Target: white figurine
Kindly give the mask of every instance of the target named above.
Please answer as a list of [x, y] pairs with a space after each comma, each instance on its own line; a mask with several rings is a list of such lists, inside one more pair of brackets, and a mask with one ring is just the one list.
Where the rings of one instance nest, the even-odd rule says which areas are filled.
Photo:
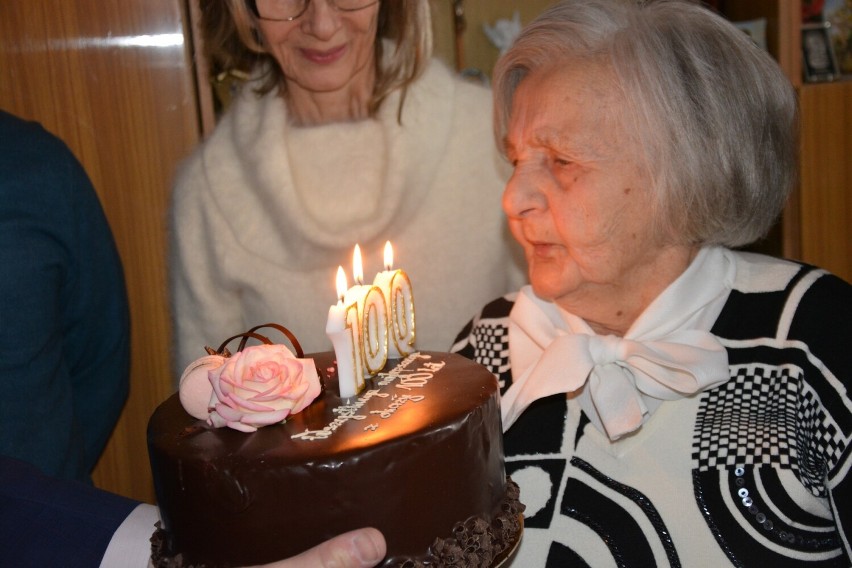
[[509, 48], [521, 30], [521, 23], [519, 11], [515, 10], [512, 20], [506, 19], [498, 19], [493, 26], [486, 23], [482, 24], [485, 33], [494, 46], [499, 49], [501, 55]]

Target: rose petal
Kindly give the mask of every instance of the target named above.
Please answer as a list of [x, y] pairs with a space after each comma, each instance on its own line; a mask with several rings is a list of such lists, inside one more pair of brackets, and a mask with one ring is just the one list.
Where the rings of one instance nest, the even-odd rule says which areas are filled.
[[286, 409], [273, 412], [261, 414], [252, 414], [243, 416], [241, 422], [245, 424], [249, 424], [258, 426], [262, 426], [279, 423], [283, 422], [290, 413], [289, 409]]
[[222, 418], [216, 411], [211, 411], [208, 418], [208, 424], [216, 428], [220, 428], [227, 425], [227, 421]]
[[232, 407], [239, 407], [244, 411], [261, 413], [274, 411], [275, 409], [267, 405], [260, 404], [247, 399], [245, 399], [236, 394], [234, 394], [229, 397], [229, 401], [233, 403]]
[[230, 421], [226, 424], [229, 427], [236, 430], [248, 433], [251, 433], [257, 431], [257, 428], [240, 422], [236, 422]]
[[243, 413], [237, 409], [228, 405], [225, 401], [224, 401], [216, 405], [215, 410], [220, 416], [226, 420], [230, 421], [235, 420], [239, 420]]

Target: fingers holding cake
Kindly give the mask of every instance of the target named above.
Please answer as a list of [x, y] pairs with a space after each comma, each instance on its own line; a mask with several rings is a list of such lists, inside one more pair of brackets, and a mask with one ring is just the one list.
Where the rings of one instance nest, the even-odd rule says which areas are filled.
[[342, 534], [329, 540], [294, 557], [262, 566], [261, 568], [371, 568], [377, 565], [384, 557], [386, 553], [386, 547], [385, 540], [381, 532], [373, 528], [362, 528]]

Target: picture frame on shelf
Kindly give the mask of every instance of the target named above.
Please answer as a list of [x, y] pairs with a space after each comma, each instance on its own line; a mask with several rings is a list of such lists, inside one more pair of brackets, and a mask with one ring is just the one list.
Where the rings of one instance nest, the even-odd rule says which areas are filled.
[[840, 74], [831, 39], [829, 22], [803, 24], [801, 28], [802, 39], [803, 72], [805, 82], [819, 82], [832, 81], [838, 78]]
[[760, 18], [751, 20], [732, 22], [736, 27], [745, 33], [760, 47], [765, 50], [768, 49], [766, 36], [767, 22], [767, 18]]
[[823, 11], [824, 20], [831, 24], [829, 31], [833, 46], [835, 56], [841, 76], [852, 76], [852, 0], [825, 0]]

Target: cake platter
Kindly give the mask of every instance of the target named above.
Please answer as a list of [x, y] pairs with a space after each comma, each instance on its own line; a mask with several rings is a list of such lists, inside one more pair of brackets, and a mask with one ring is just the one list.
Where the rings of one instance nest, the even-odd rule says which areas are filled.
[[497, 557], [491, 568], [507, 568], [513, 559], [519, 547], [523, 537], [524, 525], [524, 518], [523, 514], [519, 514], [519, 531], [516, 539], [513, 545]]

